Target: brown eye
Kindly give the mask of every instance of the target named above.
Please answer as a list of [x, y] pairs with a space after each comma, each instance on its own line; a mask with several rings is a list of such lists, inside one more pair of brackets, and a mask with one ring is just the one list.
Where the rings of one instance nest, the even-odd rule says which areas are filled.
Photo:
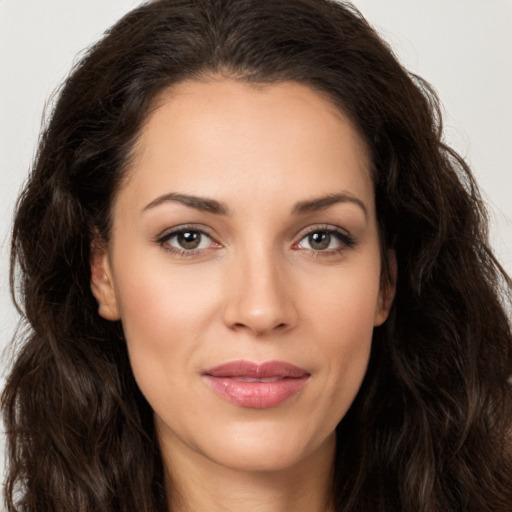
[[159, 240], [160, 244], [167, 247], [169, 250], [188, 251], [190, 252], [197, 251], [211, 247], [214, 243], [210, 236], [203, 232], [198, 230], [188, 229], [183, 229], [166, 235]]
[[200, 246], [202, 238], [202, 234], [198, 232], [190, 231], [185, 231], [187, 232], [182, 232], [176, 235], [176, 240], [178, 245], [182, 248], [188, 250], [196, 249]]
[[334, 253], [342, 249], [353, 247], [356, 243], [355, 239], [348, 233], [334, 229], [316, 229], [304, 235], [298, 244], [298, 248], [317, 252]]
[[329, 248], [330, 244], [331, 244], [332, 234], [324, 231], [320, 231], [309, 234], [307, 238], [309, 245], [313, 250], [317, 250], [321, 251]]

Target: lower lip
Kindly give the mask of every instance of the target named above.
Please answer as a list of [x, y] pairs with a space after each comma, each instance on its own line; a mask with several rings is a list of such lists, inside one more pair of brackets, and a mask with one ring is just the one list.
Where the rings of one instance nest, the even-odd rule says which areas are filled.
[[285, 378], [272, 382], [246, 382], [238, 381], [233, 378], [225, 377], [214, 377], [206, 374], [204, 377], [212, 389], [219, 395], [226, 400], [234, 404], [242, 407], [258, 409], [270, 408], [275, 407], [288, 400], [300, 392], [307, 383], [309, 376], [294, 378]]

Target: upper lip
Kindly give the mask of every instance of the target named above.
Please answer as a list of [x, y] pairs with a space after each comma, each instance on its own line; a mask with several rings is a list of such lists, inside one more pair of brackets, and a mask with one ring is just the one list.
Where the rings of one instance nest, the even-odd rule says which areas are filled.
[[276, 377], [289, 378], [299, 378], [306, 377], [310, 375], [306, 370], [287, 362], [279, 361], [271, 361], [262, 363], [258, 363], [242, 360], [235, 361], [224, 363], [208, 369], [203, 372], [203, 375], [218, 377], [232, 378], [237, 377], [247, 377], [259, 379]]

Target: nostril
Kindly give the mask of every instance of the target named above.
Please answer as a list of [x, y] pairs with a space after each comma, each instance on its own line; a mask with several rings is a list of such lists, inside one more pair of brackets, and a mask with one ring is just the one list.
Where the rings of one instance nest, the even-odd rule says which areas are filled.
[[252, 326], [252, 328], [250, 324], [245, 324], [242, 322], [237, 322], [232, 325], [232, 328], [236, 330], [244, 329], [248, 328], [252, 330], [257, 330], [266, 331], [264, 332], [271, 330], [283, 330], [287, 328], [288, 324], [286, 323], [280, 323], [269, 329], [267, 328], [260, 328], [259, 330], [258, 326]]

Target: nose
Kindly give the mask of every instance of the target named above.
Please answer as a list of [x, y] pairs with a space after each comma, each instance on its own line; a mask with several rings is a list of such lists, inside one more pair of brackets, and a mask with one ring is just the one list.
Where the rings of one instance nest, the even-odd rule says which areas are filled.
[[298, 315], [293, 295], [293, 285], [290, 273], [280, 264], [279, 258], [269, 250], [255, 253], [236, 256], [234, 265], [230, 265], [228, 280], [228, 290], [224, 312], [224, 322], [230, 329], [249, 332], [256, 336], [264, 336], [278, 331], [283, 332], [288, 331], [296, 325]]

